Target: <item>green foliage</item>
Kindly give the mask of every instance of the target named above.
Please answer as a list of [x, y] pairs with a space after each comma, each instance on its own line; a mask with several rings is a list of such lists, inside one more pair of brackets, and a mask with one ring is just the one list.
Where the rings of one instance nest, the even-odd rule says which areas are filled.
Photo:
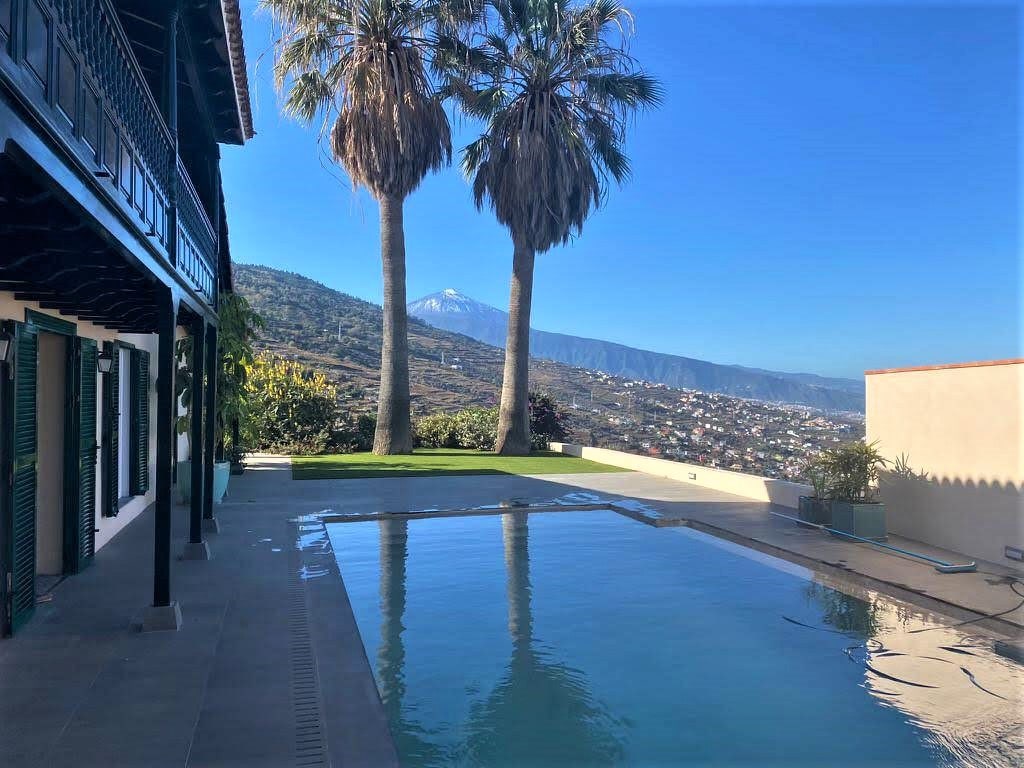
[[529, 398], [531, 445], [534, 450], [547, 450], [551, 441], [564, 442], [568, 437], [568, 415], [549, 395], [541, 393], [530, 393]]
[[633, 17], [617, 2], [605, 0], [530, 2], [519, 0], [489, 0], [485, 5], [485, 18], [468, 37], [439, 35], [437, 60], [447, 77], [445, 94], [454, 99], [465, 114], [485, 124], [482, 135], [462, 150], [462, 169], [471, 182], [476, 207], [490, 206], [499, 221], [532, 250], [541, 253], [581, 232], [585, 221], [605, 197], [608, 179], [623, 184], [631, 170], [625, 151], [626, 129], [638, 111], [659, 105], [663, 91], [655, 79], [645, 74], [627, 51]]
[[255, 356], [245, 385], [244, 434], [245, 444], [256, 450], [290, 454], [319, 454], [333, 447], [332, 439], [339, 427], [341, 417], [337, 387], [322, 374], [306, 368], [300, 364], [268, 353], [261, 353]]
[[374, 441], [377, 423], [377, 418], [376, 414], [370, 413], [363, 413], [358, 416], [356, 420], [356, 438], [357, 440], [355, 450], [360, 451], [367, 451], [372, 450]]
[[822, 461], [828, 472], [828, 498], [839, 501], [859, 503], [871, 501], [875, 495], [880, 470], [888, 463], [877, 450], [877, 441], [870, 444], [861, 441], [856, 441], [824, 453]]
[[[462, 410], [452, 414], [438, 412], [419, 419], [415, 426], [417, 445], [426, 448], [459, 448], [489, 451], [494, 449], [497, 434], [498, 412], [497, 408], [483, 408], [475, 407]], [[550, 441], [563, 441], [567, 439], [567, 416], [547, 394], [530, 394], [531, 443], [534, 450], [547, 450]]]
[[454, 417], [455, 434], [457, 442], [460, 447], [486, 451], [494, 450], [497, 437], [498, 417], [498, 408], [469, 408], [458, 412]]
[[[263, 320], [244, 297], [235, 293], [221, 293], [219, 297], [219, 321], [217, 343], [218, 360], [215, 408], [215, 443], [218, 447], [218, 454], [222, 456], [227, 427], [237, 419], [240, 423], [243, 416], [246, 380], [254, 358], [253, 343], [259, 330], [264, 328]], [[176, 341], [175, 397], [185, 412], [176, 418], [176, 432], [188, 436], [190, 457], [192, 453], [191, 437], [193, 365], [193, 340], [191, 334]], [[239, 447], [229, 444], [228, 448], [233, 455], [239, 453]], [[197, 361], [201, 368], [205, 367], [205, 361]]]
[[217, 390], [215, 427], [217, 431], [214, 442], [219, 446], [228, 443], [227, 447], [234, 456], [240, 454], [241, 446], [232, 446], [228, 427], [235, 422], [241, 424], [244, 416], [247, 379], [254, 362], [253, 344], [259, 332], [265, 328], [265, 321], [252, 307], [243, 295], [232, 293], [220, 293], [218, 306], [219, 324], [217, 341], [218, 353]]
[[930, 474], [924, 471], [918, 472], [913, 469], [909, 462], [909, 456], [905, 453], [901, 453], [893, 462], [892, 474], [898, 478], [911, 480], [914, 479], [924, 481], [928, 480]]
[[435, 413], [422, 418], [415, 424], [415, 435], [418, 445], [429, 448], [454, 448], [459, 447], [457, 437], [455, 416], [443, 413]]
[[831, 482], [831, 468], [830, 457], [828, 453], [823, 453], [814, 458], [805, 468], [805, 474], [813, 488], [813, 497], [817, 499], [823, 499], [827, 498]]

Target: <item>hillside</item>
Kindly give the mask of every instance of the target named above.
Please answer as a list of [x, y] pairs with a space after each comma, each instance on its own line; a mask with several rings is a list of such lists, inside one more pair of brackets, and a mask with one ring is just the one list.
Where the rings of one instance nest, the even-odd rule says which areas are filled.
[[[688, 388], [774, 402], [806, 405], [822, 409], [864, 412], [863, 383], [854, 380], [826, 378], [812, 374], [779, 372], [722, 364], [635, 348], [607, 341], [533, 329], [531, 333], [531, 354], [536, 357], [631, 379], [638, 379], [680, 388]], [[477, 301], [453, 289], [447, 289], [410, 303], [409, 313], [438, 328], [466, 335], [488, 344], [503, 348], [507, 329], [507, 313]]]
[[[354, 405], [368, 409], [376, 402], [380, 359], [382, 308], [334, 290], [298, 274], [257, 266], [234, 264], [235, 290], [247, 297], [268, 324], [259, 346], [323, 369], [341, 382]], [[409, 337], [411, 382], [414, 414], [473, 405], [497, 405], [503, 362], [503, 351], [465, 336], [438, 329], [410, 317]], [[566, 401], [590, 391], [566, 366], [546, 361], [533, 361], [530, 372], [536, 388], [545, 389]]]

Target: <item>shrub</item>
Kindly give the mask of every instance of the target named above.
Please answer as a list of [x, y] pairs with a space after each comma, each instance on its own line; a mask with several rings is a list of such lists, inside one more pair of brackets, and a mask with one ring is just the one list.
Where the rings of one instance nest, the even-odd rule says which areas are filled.
[[568, 414], [558, 407], [554, 400], [546, 394], [530, 393], [529, 398], [531, 446], [536, 450], [544, 450], [548, 448], [551, 441], [564, 442], [568, 437]]
[[870, 502], [877, 491], [877, 483], [880, 470], [888, 464], [878, 451], [876, 442], [868, 444], [862, 441], [856, 441], [824, 453], [824, 461], [829, 473], [828, 497], [834, 500], [855, 503]]
[[374, 442], [377, 422], [377, 418], [376, 414], [370, 413], [362, 413], [356, 418], [355, 433], [355, 443], [354, 450], [359, 451], [372, 451]]
[[459, 447], [456, 431], [456, 417], [452, 415], [443, 413], [435, 413], [422, 418], [415, 424], [415, 437], [420, 446], [431, 448], [454, 448]]
[[305, 368], [301, 364], [267, 353], [261, 353], [255, 357], [245, 384], [244, 443], [255, 450], [291, 454], [311, 454], [322, 453], [332, 446], [332, 439], [339, 427], [340, 413], [337, 388], [325, 375]]
[[463, 410], [454, 415], [455, 435], [458, 447], [489, 451], [494, 450], [497, 435], [498, 415], [498, 408], [484, 408], [476, 407]]

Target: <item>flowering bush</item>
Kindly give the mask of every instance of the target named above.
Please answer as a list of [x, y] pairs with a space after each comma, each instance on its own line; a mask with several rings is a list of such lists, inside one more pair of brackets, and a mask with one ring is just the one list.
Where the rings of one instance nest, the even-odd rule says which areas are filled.
[[340, 413], [337, 387], [323, 374], [306, 368], [299, 363], [267, 353], [261, 353], [255, 357], [245, 383], [246, 394], [244, 420], [245, 444], [254, 450], [292, 454], [313, 454], [322, 453], [332, 446], [332, 436], [339, 425]]
[[531, 444], [535, 450], [544, 450], [548, 448], [551, 441], [564, 442], [568, 437], [568, 415], [560, 409], [551, 397], [545, 394], [531, 393], [529, 397]]

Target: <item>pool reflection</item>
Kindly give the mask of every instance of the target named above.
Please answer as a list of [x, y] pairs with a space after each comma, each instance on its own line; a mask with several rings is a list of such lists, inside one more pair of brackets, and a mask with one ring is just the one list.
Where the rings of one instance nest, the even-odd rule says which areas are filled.
[[619, 736], [626, 725], [611, 715], [606, 706], [594, 700], [583, 672], [556, 661], [534, 636], [530, 569], [528, 512], [518, 510], [500, 515], [505, 565], [508, 633], [512, 652], [502, 675], [489, 693], [471, 706], [459, 743], [442, 746], [431, 741], [430, 730], [411, 719], [403, 706], [405, 650], [403, 641], [408, 549], [407, 521], [390, 519], [380, 521], [380, 603], [382, 615], [380, 643], [377, 656], [377, 677], [381, 696], [400, 754], [415, 765], [557, 765], [574, 764], [600, 766], [621, 763], [625, 752]]

